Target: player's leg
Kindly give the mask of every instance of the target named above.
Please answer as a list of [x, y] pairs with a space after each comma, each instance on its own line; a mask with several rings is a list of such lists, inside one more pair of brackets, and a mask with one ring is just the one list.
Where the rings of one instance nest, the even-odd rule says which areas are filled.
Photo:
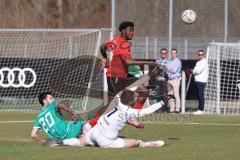
[[108, 107], [108, 104], [104, 106], [102, 105], [92, 110], [82, 113], [80, 113], [79, 118], [79, 120], [89, 120], [93, 119], [97, 117], [100, 117], [105, 111]]
[[[168, 94], [174, 95], [172, 94], [174, 94], [172, 80], [169, 80], [167, 86], [168, 90]], [[172, 114], [175, 110], [175, 101], [171, 101], [173, 102], [169, 102], [170, 110], [170, 111]]]
[[[62, 127], [58, 129], [60, 130], [56, 130], [55, 135], [54, 137], [58, 137], [55, 139], [48, 139], [45, 143], [44, 145], [50, 147], [60, 145], [69, 145], [78, 146], [80, 145], [78, 140], [77, 139], [78, 135], [82, 132], [82, 126], [87, 122], [83, 121], [77, 121], [75, 122], [67, 122], [66, 121], [67, 125], [60, 126], [58, 127]], [[62, 131], [64, 131], [64, 136], [60, 136]], [[62, 140], [62, 139], [66, 139], [67, 141]]]
[[101, 131], [100, 133], [98, 126], [95, 126], [88, 132], [84, 135], [86, 144], [93, 146], [98, 145], [99, 147], [106, 148], [116, 148], [133, 147], [138, 146], [140, 142], [136, 140], [130, 139], [125, 139], [116, 137], [116, 139], [110, 139], [105, 136]]
[[85, 146], [84, 140], [83, 142], [81, 142], [81, 138], [80, 134], [81, 135], [84, 124], [86, 124], [86, 121], [75, 121], [77, 122], [73, 122], [69, 124], [68, 132], [67, 132], [65, 137], [63, 141], [63, 145], [72, 146]]
[[119, 78], [113, 77], [115, 78], [111, 78], [112, 85], [114, 92], [115, 90], [115, 95], [126, 88], [127, 87], [131, 85], [139, 79], [135, 77], [128, 78], [124, 79], [126, 78]]
[[59, 140], [51, 139], [47, 139], [45, 143], [43, 144], [45, 147], [49, 147], [62, 146], [83, 146], [79, 138], [71, 138], [67, 139], [57, 139]]
[[132, 139], [123, 139], [124, 141], [124, 147], [160, 147], [164, 145], [165, 143], [165, 142], [160, 140], [158, 141], [147, 141], [145, 142], [140, 140]]
[[83, 125], [83, 132], [84, 134], [88, 132], [90, 129], [96, 125], [98, 120], [103, 113], [105, 112], [108, 107], [108, 105], [107, 105], [103, 107], [98, 107], [98, 108], [94, 110], [87, 114], [91, 114], [94, 116], [92, 116], [93, 118], [88, 120], [86, 124]]
[[109, 139], [103, 136], [102, 138], [101, 136], [97, 138], [97, 143], [99, 147], [106, 148], [123, 148], [136, 147], [140, 144], [139, 143], [137, 140], [131, 139], [115, 138], [117, 139]]
[[135, 139], [124, 139], [126, 138], [122, 139], [124, 142], [124, 148], [134, 147], [138, 147], [140, 145], [140, 141], [139, 141]]
[[115, 84], [116, 78], [117, 77], [107, 77], [107, 78], [108, 92], [113, 94], [114, 95], [118, 94], [117, 93], [117, 92], [114, 87], [113, 85]]
[[138, 140], [139, 142], [139, 147], [160, 147], [166, 144], [165, 143], [165, 142], [161, 140], [155, 141], [149, 141], [143, 142], [145, 141]]
[[77, 138], [71, 138], [67, 139], [64, 139], [62, 144], [68, 146], [81, 146], [81, 143], [79, 139]]
[[85, 145], [92, 146], [97, 146], [105, 148], [108, 148], [104, 146], [106, 146], [112, 142], [112, 140], [110, 140], [104, 135], [103, 135], [102, 131], [101, 133], [98, 126], [95, 126], [85, 134], [83, 136], [83, 142]]
[[83, 125], [83, 129], [81, 130], [83, 130], [83, 134], [86, 134], [90, 129], [96, 125], [98, 120], [100, 117], [101, 116], [98, 116], [88, 121], [87, 122], [87, 123]]
[[83, 135], [79, 135], [78, 138], [71, 138], [62, 140], [62, 143], [60, 144], [67, 146], [74, 146], [81, 147], [88, 146], [88, 142], [87, 144], [85, 137]]
[[81, 134], [82, 130], [82, 126], [87, 122], [83, 121], [77, 121], [75, 122], [69, 122], [68, 129], [68, 130], [64, 138], [65, 139], [57, 139], [59, 140], [49, 139], [47, 140], [44, 145], [50, 147], [61, 145], [74, 146], [82, 146], [80, 140], [79, 141], [78, 136]]
[[45, 147], [53, 147], [63, 145], [63, 140], [61, 139], [57, 140], [53, 139], [47, 139], [43, 145]]
[[66, 135], [65, 139], [56, 141], [59, 142], [61, 142], [61, 144], [59, 143], [61, 145], [72, 146], [76, 146], [80, 147], [88, 145], [88, 143], [86, 141], [85, 137], [81, 134], [82, 130], [82, 127], [85, 122], [86, 121], [78, 121], [74, 123], [71, 123], [69, 126], [69, 130]]
[[172, 79], [173, 89], [173, 93], [175, 94], [173, 94], [176, 100], [175, 101], [175, 110], [176, 112], [180, 112], [180, 98], [179, 91], [180, 83], [180, 79], [174, 79], [173, 81]]
[[164, 145], [165, 143], [165, 142], [160, 140], [158, 141], [148, 141], [144, 142], [140, 140], [132, 139], [120, 138], [118, 138], [114, 140], [110, 140], [113, 141], [107, 145], [103, 146], [100, 147], [109, 148], [123, 148], [140, 147], [160, 147]]
[[79, 137], [83, 140], [81, 140], [82, 142], [85, 146], [96, 146], [96, 142], [94, 140], [93, 136], [94, 132], [93, 134], [94, 130], [94, 128], [93, 128], [86, 133], [81, 136], [83, 137]]

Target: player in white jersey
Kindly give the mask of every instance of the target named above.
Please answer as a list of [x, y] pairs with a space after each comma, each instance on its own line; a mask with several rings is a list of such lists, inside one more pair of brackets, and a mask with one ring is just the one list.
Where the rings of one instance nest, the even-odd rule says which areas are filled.
[[98, 121], [97, 125], [95, 126], [86, 133], [84, 137], [87, 144], [93, 146], [98, 146], [106, 148], [112, 148], [135, 147], [159, 147], [165, 145], [164, 141], [152, 141], [144, 142], [140, 140], [133, 139], [119, 138], [118, 133], [125, 125], [129, 120], [149, 114], [154, 112], [170, 101], [174, 99], [174, 96], [170, 95], [165, 96], [163, 100], [146, 108], [142, 109], [136, 109], [132, 108], [137, 99], [139, 94], [141, 91], [141, 86], [136, 89], [129, 89], [131, 90], [126, 89], [123, 91], [118, 99], [118, 103], [116, 103], [115, 108], [108, 112], [102, 115]]

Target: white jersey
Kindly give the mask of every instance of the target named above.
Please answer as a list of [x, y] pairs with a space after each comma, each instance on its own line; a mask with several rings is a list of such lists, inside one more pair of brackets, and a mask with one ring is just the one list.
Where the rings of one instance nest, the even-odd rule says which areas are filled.
[[116, 104], [115, 108], [100, 117], [96, 126], [99, 130], [105, 137], [109, 139], [113, 139], [117, 138], [118, 134], [118, 131], [122, 129], [128, 120], [135, 119], [138, 117], [144, 116], [145, 115], [150, 114], [161, 108], [163, 104], [162, 105], [163, 102], [159, 101], [161, 102], [152, 105], [147, 108], [141, 109], [135, 109], [125, 105], [120, 102], [117, 104]]
[[207, 83], [209, 71], [208, 67], [208, 63], [206, 59], [204, 58], [200, 60], [196, 63], [196, 64], [193, 70], [193, 74], [195, 75], [195, 81], [200, 82]]

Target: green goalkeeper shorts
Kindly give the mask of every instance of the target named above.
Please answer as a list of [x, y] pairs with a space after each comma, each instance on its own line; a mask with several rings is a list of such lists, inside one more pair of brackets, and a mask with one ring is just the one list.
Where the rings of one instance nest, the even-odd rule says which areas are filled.
[[64, 139], [75, 138], [77, 138], [82, 132], [83, 125], [87, 122], [85, 121], [77, 121], [75, 122], [70, 122], [69, 128], [67, 133]]

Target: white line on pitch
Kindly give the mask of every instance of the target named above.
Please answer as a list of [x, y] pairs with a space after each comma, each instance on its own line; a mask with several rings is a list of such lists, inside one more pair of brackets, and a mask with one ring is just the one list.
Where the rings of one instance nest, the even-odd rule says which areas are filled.
[[[199, 123], [181, 122], [177, 123], [176, 121], [176, 123], [172, 122], [154, 122], [146, 121], [141, 123], [150, 124], [162, 124], [177, 125], [205, 125], [220, 126], [240, 126], [240, 124], [236, 124], [222, 123]], [[32, 123], [35, 121], [0, 121], [0, 124], [13, 123]]]
[[29, 122], [33, 123], [35, 121], [0, 121], [0, 124], [11, 123], [31, 123]]
[[220, 126], [240, 126], [240, 124], [236, 124], [222, 123], [192, 123], [188, 122], [190, 123], [185, 122], [181, 122], [177, 123], [176, 121], [176, 123], [172, 122], [154, 122], [146, 121], [141, 123], [150, 124], [165, 124], [180, 125], [205, 125]]

